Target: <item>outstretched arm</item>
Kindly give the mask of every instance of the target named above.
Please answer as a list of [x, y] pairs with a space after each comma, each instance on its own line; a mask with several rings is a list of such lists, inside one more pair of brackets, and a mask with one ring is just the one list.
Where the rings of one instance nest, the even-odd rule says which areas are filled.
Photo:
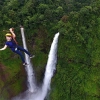
[[16, 36], [14, 32], [14, 28], [11, 28], [9, 29], [13, 36], [14, 39]]
[[4, 50], [8, 47], [7, 46], [6, 44], [4, 47], [0, 49], [0, 51]]

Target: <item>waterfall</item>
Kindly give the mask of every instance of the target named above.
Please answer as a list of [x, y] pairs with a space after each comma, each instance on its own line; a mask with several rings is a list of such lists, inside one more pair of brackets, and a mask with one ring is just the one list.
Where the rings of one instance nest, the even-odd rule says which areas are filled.
[[[34, 92], [36, 87], [35, 84], [35, 79], [33, 71], [32, 64], [28, 55], [25, 53], [25, 59], [27, 64], [28, 64], [25, 68], [28, 76], [27, 77], [28, 83], [27, 81], [28, 85], [28, 88], [30, 92]], [[21, 32], [23, 45], [24, 49], [28, 50], [26, 44], [26, 42], [24, 33], [24, 29], [25, 28], [21, 27]]]
[[[20, 94], [20, 95], [13, 98], [11, 99], [14, 100], [44, 100], [47, 95], [47, 94], [50, 89], [50, 87], [51, 79], [53, 75], [55, 70], [56, 70], [57, 58], [57, 45], [58, 43], [59, 31], [55, 36], [51, 45], [50, 51], [48, 57], [48, 59], [45, 72], [44, 78], [43, 82], [42, 87], [38, 87], [36, 92], [32, 92], [26, 91], [25, 92]], [[34, 91], [34, 85], [33, 87], [34, 82], [32, 78], [33, 77], [34, 77], [32, 73], [30, 75], [30, 71], [31, 73], [33, 69], [31, 71], [30, 68], [28, 68], [29, 67], [31, 66], [27, 66], [27, 67], [28, 79], [30, 85], [29, 86], [29, 90]], [[21, 33], [23, 34], [23, 32], [24, 34], [23, 28], [21, 28]], [[22, 38], [25, 43], [25, 39], [24, 41], [25, 37], [24, 39], [23, 36], [22, 34], [22, 36]], [[27, 61], [28, 59], [28, 57], [26, 57], [26, 61], [29, 62], [31, 61]], [[24, 43], [23, 46], [25, 45]], [[26, 47], [25, 49], [27, 49]]]
[[53, 75], [55, 70], [56, 70], [57, 56], [57, 45], [58, 41], [59, 31], [55, 36], [53, 42], [51, 46], [50, 52], [48, 57], [48, 61], [46, 67], [45, 75], [42, 88], [42, 98], [46, 98], [45, 97], [47, 94], [48, 90], [50, 90], [50, 87], [51, 79]]

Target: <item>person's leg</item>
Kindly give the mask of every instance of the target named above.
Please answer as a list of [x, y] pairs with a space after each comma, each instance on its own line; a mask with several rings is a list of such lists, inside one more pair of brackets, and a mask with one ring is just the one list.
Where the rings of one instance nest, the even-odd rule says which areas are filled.
[[23, 48], [19, 46], [17, 46], [17, 49], [22, 51], [29, 55], [30, 57], [31, 55], [28, 51]]
[[13, 51], [13, 52], [17, 53], [20, 57], [23, 63], [25, 63], [25, 60], [23, 54], [18, 50], [17, 50]]

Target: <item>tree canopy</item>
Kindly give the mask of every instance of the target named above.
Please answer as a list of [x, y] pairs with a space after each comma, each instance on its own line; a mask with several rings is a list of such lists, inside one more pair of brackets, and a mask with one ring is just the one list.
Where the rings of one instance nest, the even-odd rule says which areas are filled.
[[[37, 55], [36, 59], [33, 62], [35, 66], [36, 74], [38, 73], [37, 78], [39, 82], [43, 76], [44, 75], [40, 74], [44, 72], [44, 67], [46, 63], [47, 59], [47, 57], [52, 39], [55, 33], [60, 32], [59, 42], [58, 47], [58, 57], [57, 70], [52, 80], [51, 92], [49, 98], [51, 100], [99, 100], [100, 96], [100, 81], [99, 83], [100, 77], [100, 73], [99, 68], [100, 70], [100, 0], [1, 0], [0, 3], [0, 31], [1, 31], [0, 38], [0, 46], [3, 46], [3, 44], [5, 40], [4, 35], [6, 33], [1, 30], [8, 30], [11, 27], [15, 27], [15, 30], [18, 38], [19, 44], [21, 44], [21, 38], [19, 32], [19, 26], [20, 24], [24, 26], [26, 34], [27, 39], [27, 43], [30, 51]], [[0, 54], [1, 58], [1, 62], [4, 63], [4, 58], [1, 57], [6, 54], [2, 53], [4, 54]]]

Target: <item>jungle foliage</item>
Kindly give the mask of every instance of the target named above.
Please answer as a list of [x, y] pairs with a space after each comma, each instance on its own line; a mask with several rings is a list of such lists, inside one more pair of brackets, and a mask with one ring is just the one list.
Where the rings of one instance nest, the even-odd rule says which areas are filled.
[[[41, 76], [44, 72], [44, 68], [46, 64], [47, 58], [52, 40], [55, 34], [55, 33], [60, 32], [58, 48], [58, 58], [57, 69], [55, 75], [52, 80], [51, 92], [50, 95], [49, 99], [52, 100], [99, 100], [100, 98], [100, 70], [99, 72], [100, 66], [100, 0], [1, 0], [0, 3], [0, 37], [0, 47], [2, 47], [4, 43], [5, 39], [4, 34], [5, 36], [5, 31], [3, 32], [2, 30], [7, 30], [11, 27], [14, 27], [17, 35], [17, 40], [21, 46], [21, 37], [19, 27], [19, 25], [23, 25], [25, 29], [28, 47], [30, 51], [36, 55], [36, 58], [32, 60], [35, 67], [35, 68], [37, 80], [38, 81], [42, 80]], [[0, 59], [1, 63], [5, 64], [5, 59], [3, 58], [5, 54], [6, 53], [0, 53]], [[11, 55], [9, 51], [5, 51], [9, 53], [6, 57], [7, 58]], [[19, 59], [18, 62], [20, 63]]]

